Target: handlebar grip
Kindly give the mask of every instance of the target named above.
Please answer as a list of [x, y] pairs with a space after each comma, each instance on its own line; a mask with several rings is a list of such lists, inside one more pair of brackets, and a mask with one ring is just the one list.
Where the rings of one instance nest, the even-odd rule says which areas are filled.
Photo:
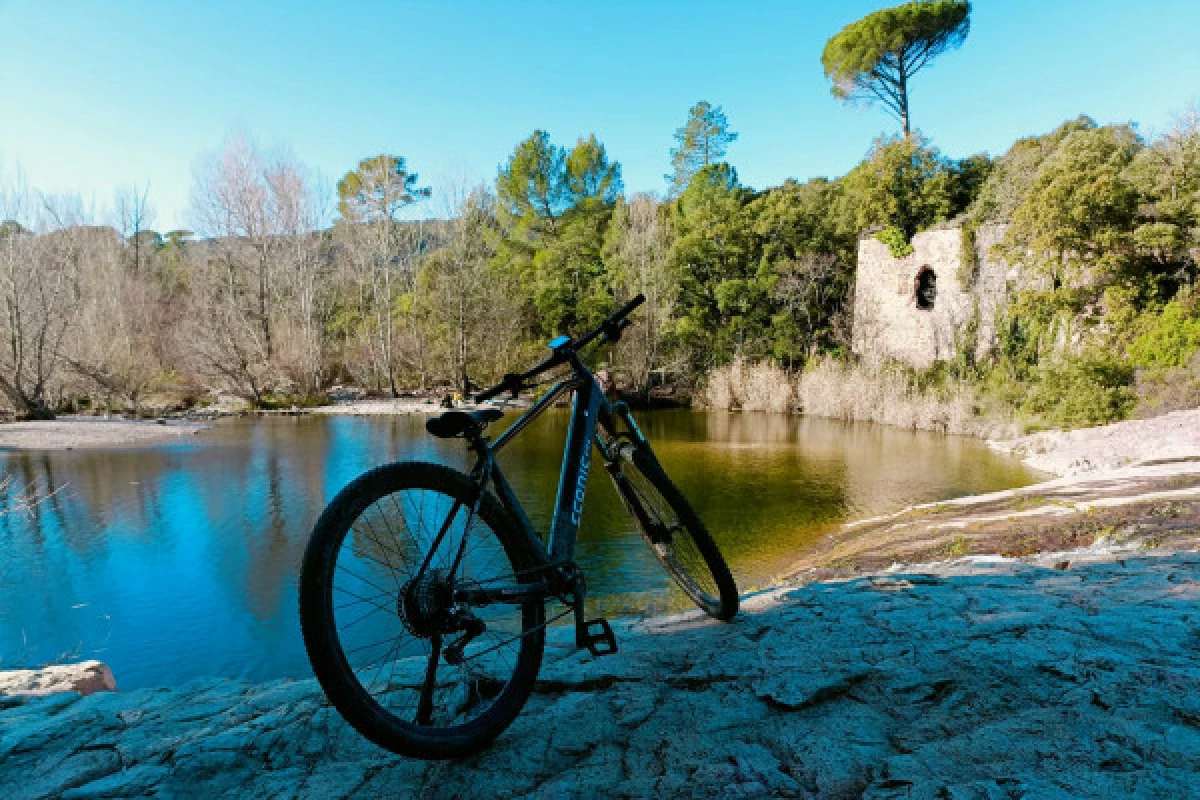
[[645, 302], [645, 295], [640, 293], [620, 309], [612, 314], [609, 319], [615, 321], [625, 317]]
[[608, 340], [615, 341], [619, 336], [619, 331], [624, 327], [622, 324], [630, 313], [646, 301], [645, 295], [639, 293], [638, 295], [607, 318], [596, 328], [585, 336], [575, 342], [577, 348], [585, 347], [602, 334], [608, 334]]

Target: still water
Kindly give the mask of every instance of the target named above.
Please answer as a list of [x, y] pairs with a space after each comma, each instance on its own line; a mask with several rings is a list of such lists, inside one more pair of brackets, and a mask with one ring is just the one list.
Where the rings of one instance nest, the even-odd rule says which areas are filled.
[[[9, 504], [27, 487], [58, 490], [28, 511], [0, 515], [0, 669], [95, 657], [111, 665], [121, 688], [175, 684], [188, 679], [215, 675], [253, 679], [310, 676], [297, 624], [296, 576], [308, 533], [324, 504], [360, 471], [392, 459], [425, 459], [466, 466], [463, 444], [426, 436], [422, 416], [391, 417], [305, 417], [227, 420], [186, 442], [139, 448], [0, 454]], [[765, 585], [837, 523], [918, 503], [1027, 484], [1037, 476], [974, 440], [780, 415], [663, 411], [638, 417], [667, 470], [707, 522], [743, 590]], [[666, 578], [622, 510], [603, 469], [592, 471], [577, 557], [586, 574], [591, 599], [610, 615], [666, 611], [673, 597]], [[501, 464], [540, 531], [550, 520], [568, 414], [552, 411], [502, 453]]]

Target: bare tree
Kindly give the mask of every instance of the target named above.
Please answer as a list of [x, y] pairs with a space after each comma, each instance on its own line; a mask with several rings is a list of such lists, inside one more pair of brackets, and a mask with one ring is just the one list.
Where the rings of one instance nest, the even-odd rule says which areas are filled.
[[357, 167], [346, 174], [338, 184], [339, 208], [342, 217], [336, 229], [342, 250], [350, 261], [356, 277], [359, 345], [368, 353], [371, 375], [377, 387], [385, 384], [394, 397], [398, 394], [398, 373], [405, 369], [414, 373], [423, 389], [428, 377], [424, 336], [420, 326], [420, 287], [417, 282], [417, 266], [427, 245], [428, 226], [424, 223], [402, 223], [399, 218], [404, 209], [430, 196], [430, 189], [418, 187], [418, 175], [409, 171], [404, 157], [383, 154], [362, 160]]
[[841, 268], [837, 257], [831, 254], [803, 253], [795, 261], [779, 266], [779, 277], [772, 290], [772, 296], [791, 319], [800, 322], [804, 346], [808, 356], [815, 354], [821, 332], [829, 329], [846, 296], [846, 270]]
[[329, 193], [318, 190], [297, 163], [281, 162], [267, 172], [265, 177], [271, 188], [281, 243], [276, 255], [278, 262], [279, 323], [282, 330], [280, 359], [284, 369], [305, 394], [312, 394], [320, 389], [324, 381], [329, 342], [329, 325], [336, 306], [328, 257], [328, 236], [318, 232], [328, 216], [328, 207], [319, 201]]
[[16, 186], [0, 192], [0, 217], [7, 221], [0, 229], [0, 334], [5, 342], [0, 355], [0, 389], [19, 414], [31, 418], [53, 418], [52, 394], [62, 366], [68, 333], [74, 323], [80, 300], [78, 277], [87, 229], [80, 226], [83, 214], [78, 200], [41, 196], [30, 191], [19, 178]]
[[133, 270], [135, 274], [141, 273], [144, 243], [142, 234], [152, 225], [156, 215], [155, 209], [148, 203], [149, 191], [149, 181], [140, 190], [134, 186], [123, 187], [117, 191], [114, 203], [114, 210], [116, 226], [124, 239], [130, 246], [133, 258]]
[[627, 298], [642, 292], [647, 299], [636, 323], [623, 337], [618, 352], [629, 375], [633, 390], [647, 397], [651, 384], [652, 373], [659, 370], [668, 370], [673, 366], [665, 361], [668, 351], [666, 336], [668, 323], [674, 310], [676, 281], [670, 270], [668, 257], [671, 241], [670, 227], [653, 195], [639, 194], [627, 201], [618, 202], [611, 222], [605, 254], [620, 295]]
[[270, 205], [269, 188], [264, 178], [265, 166], [263, 156], [244, 136], [236, 135], [227, 140], [222, 150], [203, 165], [196, 176], [192, 194], [193, 213], [200, 233], [222, 240], [221, 254], [230, 269], [249, 269], [253, 275], [247, 312], [258, 326], [262, 360], [269, 363], [273, 353], [270, 307], [273, 232], [270, 228]]
[[172, 330], [171, 321], [160, 313], [161, 299], [156, 285], [132, 263], [127, 263], [127, 253], [132, 247], [118, 231], [110, 228], [94, 228], [84, 242], [84, 262], [80, 282], [84, 292], [66, 360], [72, 370], [102, 394], [108, 409], [130, 406], [135, 414], [139, 412], [143, 398], [166, 368], [160, 358], [166, 349], [160, 340]]
[[319, 382], [320, 368], [314, 368], [312, 354], [321, 348], [315, 329], [315, 280], [318, 267], [314, 253], [321, 240], [312, 233], [319, 216], [315, 190], [304, 169], [286, 154], [269, 159], [243, 137], [234, 136], [198, 169], [192, 196], [193, 214], [201, 232], [213, 237], [200, 270], [197, 304], [203, 329], [197, 346], [208, 369], [232, 382], [235, 388], [260, 405], [280, 378], [278, 325], [297, 324], [296, 315], [281, 307], [287, 289], [293, 290], [292, 299], [303, 303], [308, 318], [299, 325], [309, 342], [301, 347], [301, 382], [314, 389]]

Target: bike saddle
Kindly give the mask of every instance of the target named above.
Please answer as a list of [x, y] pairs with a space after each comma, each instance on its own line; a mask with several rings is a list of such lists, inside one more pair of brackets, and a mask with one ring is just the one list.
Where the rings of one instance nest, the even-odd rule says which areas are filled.
[[426, 427], [428, 433], [439, 438], [452, 438], [462, 436], [471, 432], [478, 433], [489, 424], [503, 417], [503, 412], [498, 409], [480, 409], [473, 411], [448, 411], [427, 420]]

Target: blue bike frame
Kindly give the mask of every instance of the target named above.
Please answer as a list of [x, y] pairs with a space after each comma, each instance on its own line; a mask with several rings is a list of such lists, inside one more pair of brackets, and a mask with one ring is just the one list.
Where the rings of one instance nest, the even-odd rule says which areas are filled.
[[[480, 456], [471, 474], [479, 484], [481, 499], [490, 481], [500, 502], [518, 521], [537, 557], [539, 564], [547, 569], [543, 580], [513, 586], [465, 588], [455, 590], [459, 599], [477, 603], [500, 602], [521, 602], [522, 598], [547, 595], [558, 577], [553, 568], [572, 566], [594, 445], [607, 465], [613, 463], [612, 443], [616, 440], [615, 420], [620, 417], [630, 440], [643, 445], [645, 441], [625, 403], [610, 403], [590, 371], [576, 360], [573, 364], [575, 374], [557, 383], [493, 442], [487, 444], [481, 439], [472, 446]], [[497, 462], [495, 455], [535, 419], [569, 391], [574, 393], [553, 517], [547, 543], [539, 536]], [[572, 589], [559, 582], [558, 591]], [[581, 583], [576, 601], [582, 604]]]
[[[503, 505], [519, 520], [544, 564], [573, 561], [578, 530], [583, 509], [593, 443], [606, 461], [610, 459], [607, 442], [599, 435], [598, 428], [602, 417], [610, 429], [614, 410], [590, 373], [584, 370], [584, 374], [578, 374], [557, 383], [526, 412], [488, 446], [481, 462], [491, 467], [486, 473]], [[538, 535], [515, 494], [495, 459], [495, 454], [561, 397], [572, 390], [574, 394], [551, 527], [547, 546]]]

